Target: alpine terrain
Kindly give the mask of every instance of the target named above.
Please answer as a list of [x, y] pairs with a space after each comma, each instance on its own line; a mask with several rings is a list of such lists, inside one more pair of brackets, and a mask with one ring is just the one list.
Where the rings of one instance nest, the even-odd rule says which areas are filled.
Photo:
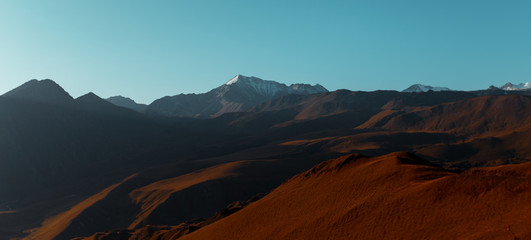
[[485, 239], [530, 239], [531, 163], [531, 89], [512, 90], [499, 88], [471, 91], [452, 91], [422, 86], [406, 91], [380, 90], [371, 92], [343, 90], [329, 91], [320, 85], [298, 84], [288, 85], [255, 77], [237, 76], [207, 93], [163, 97], [146, 106], [124, 97], [102, 98], [91, 92], [75, 98], [52, 80], [32, 80], [0, 96], [0, 239], [56, 239], [99, 240], [124, 239], [403, 239]]

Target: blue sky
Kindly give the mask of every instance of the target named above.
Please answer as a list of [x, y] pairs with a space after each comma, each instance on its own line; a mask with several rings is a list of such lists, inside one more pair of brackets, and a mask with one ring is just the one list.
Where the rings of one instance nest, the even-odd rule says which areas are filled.
[[145, 104], [165, 95], [205, 92], [224, 83], [237, 74], [250, 75], [286, 83], [319, 83], [331, 90], [341, 89], [360, 90], [392, 89], [401, 90], [415, 83], [469, 90], [486, 88], [490, 85], [531, 81], [531, 1], [450, 1], [230, 1], [181, 1], [177, 0], [139, 1], [94, 0], [90, 1], [50, 0], [29, 1], [25, 0], [6, 0], [0, 3], [0, 92], [5, 92], [28, 80], [49, 78], [56, 81], [75, 97], [91, 91], [101, 96], [125, 95]]

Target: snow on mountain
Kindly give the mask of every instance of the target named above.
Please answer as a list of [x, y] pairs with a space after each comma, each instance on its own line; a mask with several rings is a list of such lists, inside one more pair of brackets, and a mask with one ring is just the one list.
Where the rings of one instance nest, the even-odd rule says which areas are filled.
[[251, 76], [237, 75], [224, 84], [206, 93], [198, 94], [184, 94], [158, 99], [148, 106], [146, 110], [147, 113], [163, 115], [189, 117], [213, 117], [218, 116], [224, 113], [244, 111], [254, 105], [276, 98], [292, 94], [305, 95], [326, 92], [329, 90], [318, 84], [314, 85], [306, 84], [292, 84], [288, 86], [285, 84], [269, 80], [265, 80]]
[[238, 82], [240, 80], [240, 76], [242, 75], [237, 75], [231, 79], [227, 82], [226, 81], [225, 85], [231, 85]]
[[431, 90], [432, 91], [452, 91], [452, 90], [446, 87], [436, 87], [419, 84], [415, 84], [402, 91], [403, 92], [426, 92]]
[[269, 80], [263, 80], [259, 78], [253, 76], [249, 77], [241, 75], [236, 75], [236, 76], [219, 88], [223, 88], [225, 86], [230, 88], [236, 86], [259, 94], [263, 96], [276, 97], [280, 92], [282, 95], [289, 94], [311, 94], [323, 92], [327, 92], [328, 90], [322, 86], [318, 84], [314, 85], [306, 84], [292, 84], [288, 86], [284, 84]]
[[531, 82], [522, 83], [518, 84], [513, 84], [509, 82], [500, 88], [510, 91], [521, 90], [531, 89]]
[[255, 77], [249, 77], [241, 75], [237, 75], [226, 83], [218, 88], [226, 89], [233, 89], [240, 88], [245, 91], [252, 92], [264, 96], [275, 96], [279, 92], [287, 89], [287, 85], [273, 81], [265, 80]]

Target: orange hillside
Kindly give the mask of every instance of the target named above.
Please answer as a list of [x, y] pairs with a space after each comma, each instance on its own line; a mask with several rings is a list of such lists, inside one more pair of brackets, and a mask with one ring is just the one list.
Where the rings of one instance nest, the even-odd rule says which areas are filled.
[[322, 163], [310, 170], [294, 177], [262, 199], [230, 216], [183, 237], [183, 239], [440, 239], [531, 239], [531, 163], [490, 168], [474, 169], [458, 174], [446, 171], [408, 153], [394, 153], [384, 156], [371, 158], [358, 155], [350, 155]]

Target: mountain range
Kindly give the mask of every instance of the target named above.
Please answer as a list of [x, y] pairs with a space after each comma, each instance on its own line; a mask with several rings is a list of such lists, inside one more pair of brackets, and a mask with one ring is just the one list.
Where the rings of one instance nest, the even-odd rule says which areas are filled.
[[169, 116], [190, 117], [215, 117], [230, 112], [239, 112], [244, 111], [256, 104], [280, 97], [292, 94], [305, 95], [319, 93], [328, 92], [325, 88], [318, 84], [313, 86], [308, 84], [293, 84], [289, 86], [273, 81], [264, 80], [254, 77], [249, 77], [237, 75], [226, 83], [206, 93], [200, 94], [182, 94], [170, 97], [166, 97], [156, 100], [147, 107], [145, 112], [149, 114], [153, 114]]
[[145, 104], [137, 103], [133, 100], [130, 98], [125, 97], [121, 96], [113, 96], [106, 99], [107, 101], [117, 106], [118, 106], [134, 110], [138, 112], [142, 112], [146, 109], [147, 105]]
[[[417, 84], [415, 84], [403, 90], [403, 92], [418, 92], [437, 91], [455, 91], [445, 87], [435, 87], [427, 85]], [[531, 83], [529, 82], [517, 84], [513, 84], [509, 82], [499, 88], [500, 89], [507, 91], [513, 91], [526, 90], [531, 89]], [[496, 87], [492, 86], [491, 85], [490, 89], [497, 89]]]
[[10, 91], [1, 96], [10, 98], [19, 99], [23, 99], [43, 102], [59, 104], [64, 104], [72, 102], [73, 98], [60, 86], [52, 80], [48, 79], [40, 80], [33, 79]]
[[[255, 77], [249, 77], [241, 75], [237, 75], [224, 84], [206, 93], [198, 94], [182, 94], [160, 98], [148, 105], [144, 104], [140, 104], [129, 98], [121, 96], [115, 96], [105, 99], [118, 106], [149, 114], [174, 117], [184, 117], [207, 118], [216, 117], [225, 113], [236, 112], [242, 112], [250, 110], [252, 106], [261, 103], [284, 96], [291, 95], [308, 95], [328, 92], [328, 90], [319, 84], [314, 85], [304, 84], [293, 84], [289, 86], [273, 81], [265, 80]], [[403, 92], [418, 93], [432, 91], [456, 91], [446, 87], [435, 87], [427, 85], [418, 84], [414, 84], [402, 91]], [[531, 89], [530, 83], [512, 84], [510, 82], [499, 88], [491, 86], [490, 90], [513, 91]], [[478, 94], [484, 93], [487, 90], [479, 90]]]
[[403, 92], [418, 92], [437, 91], [450, 91], [452, 90], [446, 87], [434, 87], [426, 85], [419, 84], [415, 84], [403, 90]]
[[431, 239], [526, 239], [531, 237], [529, 229], [529, 197], [531, 193], [531, 147], [531, 90], [514, 91], [497, 88], [475, 91], [439, 91], [405, 92], [382, 90], [370, 92], [345, 90], [329, 91], [319, 85], [297, 84], [289, 85], [239, 75], [222, 85], [204, 94], [178, 95], [159, 99], [142, 109], [138, 104], [123, 97], [104, 99], [90, 92], [75, 99], [52, 80], [32, 80], [0, 97], [0, 239], [250, 239], [297, 239], [320, 238], [349, 239]]
[[513, 84], [509, 82], [502, 86], [501, 88], [505, 90], [522, 90], [531, 89], [531, 82], [522, 83], [518, 84]]

